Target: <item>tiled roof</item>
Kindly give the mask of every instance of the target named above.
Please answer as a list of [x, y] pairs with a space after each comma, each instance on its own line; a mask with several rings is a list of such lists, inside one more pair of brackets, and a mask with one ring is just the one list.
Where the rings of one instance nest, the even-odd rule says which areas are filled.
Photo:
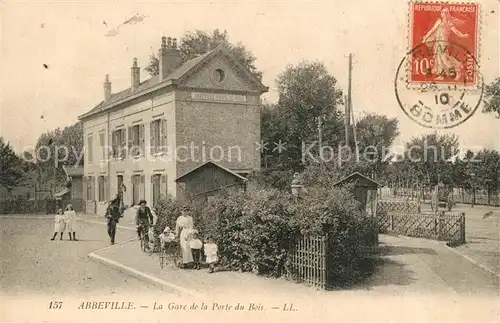
[[344, 182], [345, 182], [354, 177], [360, 177], [368, 181], [377, 186], [381, 187], [382, 185], [370, 178], [358, 172], [355, 172], [337, 181], [332, 185], [335, 186]]
[[207, 161], [191, 170], [180, 176], [176, 179], [176, 182], [180, 182], [188, 176], [194, 172], [199, 170], [209, 165], [213, 165], [238, 178], [243, 181], [247, 181], [247, 179], [231, 170], [211, 161]]
[[[141, 83], [134, 92], [130, 87], [117, 93], [112, 94], [108, 102], [101, 101], [100, 103], [88, 112], [79, 117], [81, 118], [89, 116], [102, 111], [106, 110], [117, 102], [141, 91], [146, 90], [154, 86], [159, 84], [158, 76], [152, 76], [152, 77]], [[200, 62], [215, 51], [215, 50], [210, 51], [205, 54], [198, 57], [190, 60], [186, 62], [179, 67], [170, 74], [166, 78], [162, 83], [168, 84], [169, 81], [175, 80], [179, 79], [185, 75]]]

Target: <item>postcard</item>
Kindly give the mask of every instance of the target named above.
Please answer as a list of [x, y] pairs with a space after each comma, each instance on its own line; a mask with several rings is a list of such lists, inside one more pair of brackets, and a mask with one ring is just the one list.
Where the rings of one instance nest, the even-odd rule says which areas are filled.
[[500, 2], [494, 0], [316, 1], [34, 1], [6, 0], [1, 3], [0, 224], [1, 322], [499, 322], [500, 308]]

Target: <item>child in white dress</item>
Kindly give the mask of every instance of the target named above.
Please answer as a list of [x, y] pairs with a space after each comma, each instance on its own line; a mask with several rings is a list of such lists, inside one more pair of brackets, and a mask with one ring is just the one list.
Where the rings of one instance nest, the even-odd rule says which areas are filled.
[[70, 241], [77, 241], [76, 236], [76, 213], [71, 204], [68, 204], [64, 213], [64, 217], [66, 224], [66, 229], [68, 232], [70, 239]]
[[218, 257], [217, 259], [218, 248], [217, 244], [216, 244], [211, 236], [209, 236], [207, 240], [208, 240], [208, 243], [205, 243], [203, 247], [206, 258], [206, 263], [209, 264], [209, 273], [213, 273], [214, 271], [216, 261], [217, 263]]
[[54, 234], [51, 240], [55, 240], [57, 233], [60, 233], [60, 240], [62, 240], [64, 231], [65, 231], [65, 221], [63, 211], [62, 209], [59, 209], [54, 219]]
[[194, 264], [194, 269], [200, 269], [200, 266], [201, 250], [203, 246], [202, 240], [198, 239], [198, 234], [197, 230], [193, 230], [189, 241], [190, 248], [193, 256]]

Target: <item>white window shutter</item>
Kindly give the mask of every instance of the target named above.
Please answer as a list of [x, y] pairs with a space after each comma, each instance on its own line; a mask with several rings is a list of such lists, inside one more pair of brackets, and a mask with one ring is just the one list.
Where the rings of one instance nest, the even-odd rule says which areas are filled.
[[109, 198], [110, 192], [109, 183], [109, 176], [106, 176], [104, 179], [104, 201], [109, 201], [110, 197]]
[[133, 127], [128, 127], [127, 134], [128, 132], [128, 147], [127, 156], [131, 156], [131, 151], [134, 141], [134, 135], [133, 130], [132, 132]]
[[140, 178], [140, 193], [141, 199], [145, 199], [145, 175], [141, 175]]
[[82, 193], [84, 201], [87, 201], [88, 199], [87, 192], [88, 182], [88, 178], [84, 176], [83, 179], [83, 195]]
[[151, 122], [150, 123], [150, 154], [152, 155], [156, 153], [155, 132], [156, 134], [155, 122], [153, 121]]
[[166, 199], [167, 197], [168, 192], [167, 183], [167, 176], [168, 175], [165, 174], [161, 175], [160, 188], [160, 199]]
[[140, 155], [144, 156], [145, 154], [145, 126], [146, 125], [142, 124], [139, 127], [139, 139]]
[[122, 158], [126, 157], [127, 140], [126, 137], [126, 129], [124, 128], [120, 130], [120, 132], [116, 135], [119, 136], [120, 144], [120, 150], [119, 157]]
[[161, 122], [161, 133], [160, 131], [161, 137], [161, 150], [164, 152], [166, 152], [168, 143], [167, 142], [167, 121], [166, 119], [162, 119]]

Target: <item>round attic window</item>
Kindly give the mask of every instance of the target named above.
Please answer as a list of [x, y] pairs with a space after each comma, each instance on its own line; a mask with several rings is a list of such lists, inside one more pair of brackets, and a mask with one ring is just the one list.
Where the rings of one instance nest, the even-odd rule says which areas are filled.
[[212, 73], [212, 81], [216, 84], [221, 84], [225, 79], [225, 72], [221, 69], [215, 69]]

